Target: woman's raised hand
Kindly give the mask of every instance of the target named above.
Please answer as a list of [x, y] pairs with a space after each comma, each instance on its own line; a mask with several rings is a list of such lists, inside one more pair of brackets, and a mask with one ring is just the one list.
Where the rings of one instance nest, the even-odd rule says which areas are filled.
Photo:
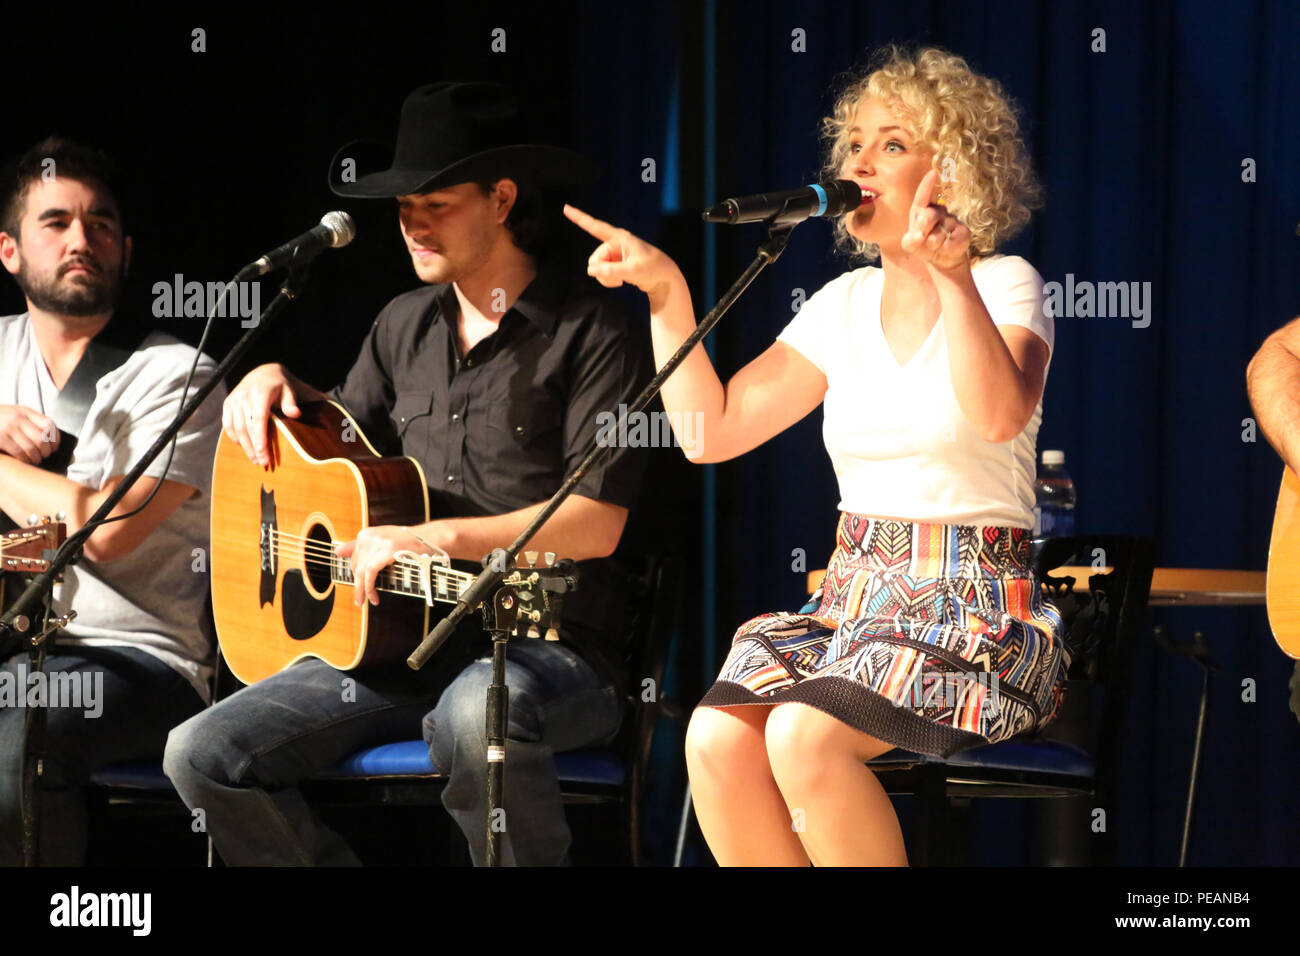
[[673, 283], [685, 281], [674, 261], [662, 251], [627, 231], [595, 218], [571, 205], [565, 205], [564, 213], [574, 223], [601, 242], [588, 259], [588, 273], [605, 287], [614, 288], [626, 283], [635, 286], [648, 295], [652, 313], [663, 304]]
[[901, 245], [904, 252], [915, 256], [938, 270], [952, 270], [969, 261], [971, 234], [969, 228], [949, 213], [944, 207], [931, 203], [931, 196], [939, 171], [931, 169], [920, 182], [909, 212], [909, 227], [902, 237]]

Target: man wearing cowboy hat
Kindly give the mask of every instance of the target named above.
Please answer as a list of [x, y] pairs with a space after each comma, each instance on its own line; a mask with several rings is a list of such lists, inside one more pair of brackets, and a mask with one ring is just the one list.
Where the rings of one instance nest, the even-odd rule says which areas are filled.
[[[276, 363], [255, 369], [233, 390], [224, 407], [223, 427], [254, 462], [267, 463], [267, 421], [272, 410], [296, 418], [300, 402], [333, 398], [343, 404], [382, 452], [410, 455], [424, 467], [434, 520], [416, 527], [372, 526], [339, 550], [353, 562], [357, 601], [379, 602], [375, 578], [399, 550], [444, 552], [472, 562], [514, 538], [587, 451], [596, 433], [596, 416], [636, 393], [648, 372], [648, 349], [620, 309], [562, 257], [547, 255], [558, 227], [558, 199], [584, 167], [579, 156], [563, 149], [520, 143], [519, 116], [510, 95], [495, 85], [439, 83], [418, 88], [405, 100], [390, 168], [366, 173], [368, 146], [350, 143], [331, 166], [331, 188], [341, 196], [397, 199], [401, 232], [423, 287], [395, 298], [381, 311], [344, 383], [327, 396]], [[491, 665], [449, 645], [420, 673], [403, 667], [344, 675], [318, 660], [307, 660], [239, 692], [171, 732], [164, 765], [189, 807], [203, 809], [215, 845], [228, 864], [355, 863], [352, 851], [309, 810], [296, 784], [365, 745], [410, 738], [422, 716], [433, 762], [450, 777], [442, 800], [468, 838], [475, 863], [485, 858], [486, 758], [484, 703]], [[610, 740], [619, 726], [623, 680], [620, 574], [605, 558], [615, 551], [638, 489], [643, 459], [637, 450], [616, 450], [588, 474], [530, 545], [582, 561], [580, 591], [567, 601], [560, 642], [512, 642], [507, 670], [510, 699], [504, 860], [527, 865], [563, 864], [570, 840], [551, 754]], [[339, 693], [344, 676], [356, 682], [352, 694]]]

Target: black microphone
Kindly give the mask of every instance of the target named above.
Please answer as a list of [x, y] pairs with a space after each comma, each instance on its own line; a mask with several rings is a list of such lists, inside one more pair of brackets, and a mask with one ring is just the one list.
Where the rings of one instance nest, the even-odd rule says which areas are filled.
[[811, 184], [798, 189], [727, 199], [705, 211], [702, 218], [707, 222], [733, 224], [768, 221], [777, 225], [798, 223], [809, 217], [828, 216], [833, 217], [858, 208], [867, 196], [857, 183], [847, 180], [835, 180], [822, 183]]
[[346, 212], [332, 211], [324, 215], [318, 225], [278, 247], [242, 269], [235, 277], [236, 282], [249, 280], [284, 267], [304, 264], [327, 249], [345, 246], [353, 240], [356, 231], [353, 220]]

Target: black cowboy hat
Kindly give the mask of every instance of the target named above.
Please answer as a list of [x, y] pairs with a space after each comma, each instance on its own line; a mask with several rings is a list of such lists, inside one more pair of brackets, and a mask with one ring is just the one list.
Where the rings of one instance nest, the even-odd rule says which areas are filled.
[[[442, 82], [420, 86], [406, 97], [401, 111], [395, 148], [374, 141], [358, 140], [344, 146], [334, 155], [329, 172], [329, 187], [336, 195], [348, 197], [385, 198], [429, 192], [459, 184], [501, 177], [528, 178], [540, 183], [572, 187], [590, 171], [588, 162], [577, 153], [560, 147], [520, 143], [522, 120], [514, 96], [497, 84]], [[391, 167], [368, 172], [387, 160], [391, 156]], [[343, 181], [348, 172], [355, 178]]]

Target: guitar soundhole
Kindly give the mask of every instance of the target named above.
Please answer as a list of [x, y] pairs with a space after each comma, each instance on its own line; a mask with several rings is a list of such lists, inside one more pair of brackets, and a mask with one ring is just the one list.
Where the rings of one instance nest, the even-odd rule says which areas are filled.
[[308, 532], [307, 559], [304, 563], [307, 576], [312, 588], [318, 593], [326, 592], [331, 584], [331, 567], [334, 544], [327, 529], [322, 524], [314, 524]]

